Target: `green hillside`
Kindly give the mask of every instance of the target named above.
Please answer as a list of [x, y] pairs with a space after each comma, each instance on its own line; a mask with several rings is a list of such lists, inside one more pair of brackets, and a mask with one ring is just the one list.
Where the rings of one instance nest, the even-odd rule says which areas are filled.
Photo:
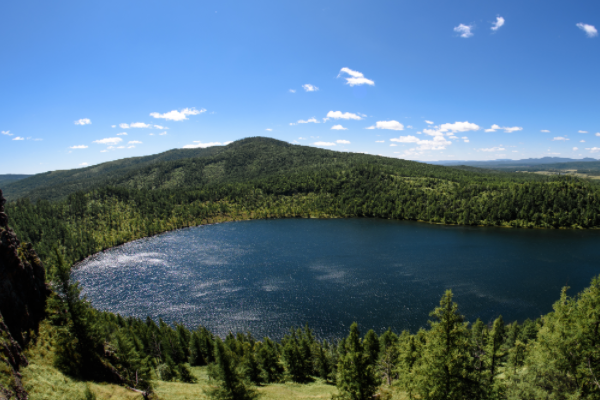
[[29, 177], [33, 175], [17, 174], [6, 174], [4, 175], [0, 175], [0, 187], [3, 187], [8, 184], [12, 183]]
[[[327, 170], [333, 168], [350, 168], [357, 165], [380, 165], [410, 171], [410, 175], [440, 177], [455, 174], [451, 168], [397, 159], [357, 153], [345, 153], [292, 144], [269, 138], [256, 137], [240, 140], [225, 146], [217, 146], [204, 149], [183, 149], [171, 150], [157, 155], [119, 160], [85, 168], [63, 171], [55, 171], [36, 175], [2, 187], [6, 198], [10, 200], [27, 197], [34, 201], [38, 199], [53, 200], [63, 199], [71, 193], [104, 186], [117, 186], [140, 189], [166, 189], [187, 188], [217, 183], [238, 182], [267, 177], [276, 174], [295, 173], [312, 170]], [[469, 171], [473, 177], [483, 177], [490, 172], [474, 168]], [[537, 177], [512, 176], [506, 175], [506, 179], [529, 180], [542, 179]]]

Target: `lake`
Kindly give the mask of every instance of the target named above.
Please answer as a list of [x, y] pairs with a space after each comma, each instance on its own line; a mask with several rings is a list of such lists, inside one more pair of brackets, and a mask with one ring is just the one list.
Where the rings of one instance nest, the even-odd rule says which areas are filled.
[[96, 308], [127, 316], [161, 318], [169, 323], [179, 322], [193, 328], [201, 324], [222, 337], [230, 331], [250, 331], [256, 337], [268, 336], [279, 339], [293, 326], [308, 324], [321, 339], [345, 336], [352, 322], [357, 321], [362, 332], [373, 328], [378, 334], [389, 327], [398, 332], [405, 329], [413, 332], [427, 325], [429, 311], [436, 307], [445, 289], [452, 289], [461, 313], [473, 322], [478, 318], [491, 323], [500, 313], [507, 322], [535, 318], [550, 311], [563, 286], [569, 285], [571, 295], [587, 287], [593, 276], [600, 274], [600, 231], [542, 230], [447, 226], [412, 222], [374, 219], [282, 219], [234, 222], [180, 230], [136, 241], [99, 253], [78, 264], [72, 276], [80, 282], [84, 293]]

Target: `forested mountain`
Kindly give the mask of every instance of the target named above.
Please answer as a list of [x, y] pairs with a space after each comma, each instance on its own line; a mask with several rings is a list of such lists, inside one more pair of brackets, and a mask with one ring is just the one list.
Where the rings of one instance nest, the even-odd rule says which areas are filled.
[[[90, 167], [65, 171], [54, 171], [36, 175], [20, 181], [8, 184], [3, 187], [6, 198], [10, 200], [27, 197], [34, 201], [38, 199], [53, 200], [63, 199], [71, 193], [106, 186], [116, 186], [140, 189], [178, 189], [218, 183], [243, 182], [249, 179], [263, 179], [271, 175], [335, 169], [346, 169], [362, 165], [388, 166], [401, 171], [404, 176], [416, 176], [445, 177], [458, 174], [445, 167], [416, 162], [357, 153], [346, 153], [290, 144], [286, 142], [268, 138], [257, 137], [240, 140], [225, 146], [216, 146], [203, 149], [178, 149], [151, 156], [119, 160]], [[515, 175], [511, 177], [507, 175], [507, 179], [526, 180], [535, 180], [540, 178]], [[471, 170], [471, 177], [478, 178], [485, 176], [486, 172]]]
[[33, 175], [17, 174], [3, 174], [5, 175], [0, 175], [0, 187], [2, 187], [10, 183], [18, 181], [29, 177]]
[[582, 163], [597, 162], [598, 160], [591, 158], [575, 159], [560, 157], [544, 157], [540, 158], [533, 158], [516, 160], [508, 159], [502, 159], [482, 161], [450, 160], [431, 162], [431, 164], [449, 166], [463, 165], [468, 166], [485, 168], [508, 167], [525, 167], [546, 165], [550, 164], [571, 163]]

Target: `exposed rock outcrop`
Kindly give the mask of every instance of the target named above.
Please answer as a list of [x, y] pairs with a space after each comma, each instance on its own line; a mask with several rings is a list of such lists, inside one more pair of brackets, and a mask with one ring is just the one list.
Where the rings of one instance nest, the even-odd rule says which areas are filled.
[[0, 400], [7, 399], [27, 399], [27, 394], [21, 384], [19, 370], [28, 364], [27, 360], [22, 353], [22, 349], [27, 343], [31, 332], [37, 332], [40, 322], [45, 316], [46, 299], [51, 291], [45, 283], [45, 271], [39, 258], [30, 244], [21, 244], [13, 230], [8, 227], [8, 217], [4, 211], [5, 200], [0, 189], [0, 375]]

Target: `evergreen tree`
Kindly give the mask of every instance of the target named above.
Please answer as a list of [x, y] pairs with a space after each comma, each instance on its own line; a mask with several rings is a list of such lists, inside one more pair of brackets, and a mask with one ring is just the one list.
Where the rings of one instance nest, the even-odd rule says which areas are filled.
[[376, 391], [378, 385], [375, 373], [369, 359], [369, 354], [366, 353], [361, 340], [357, 323], [356, 322], [351, 325], [349, 336], [345, 340], [345, 354], [340, 357], [338, 364], [338, 376], [336, 384], [340, 392], [340, 397], [354, 400], [364, 400], [371, 399]]
[[229, 350], [218, 337], [215, 341], [215, 351], [216, 363], [215, 367], [211, 372], [211, 378], [216, 380], [218, 386], [210, 388], [207, 393], [210, 398], [218, 400], [249, 400], [257, 398], [257, 393], [252, 389], [247, 387], [237, 373], [232, 356]]

